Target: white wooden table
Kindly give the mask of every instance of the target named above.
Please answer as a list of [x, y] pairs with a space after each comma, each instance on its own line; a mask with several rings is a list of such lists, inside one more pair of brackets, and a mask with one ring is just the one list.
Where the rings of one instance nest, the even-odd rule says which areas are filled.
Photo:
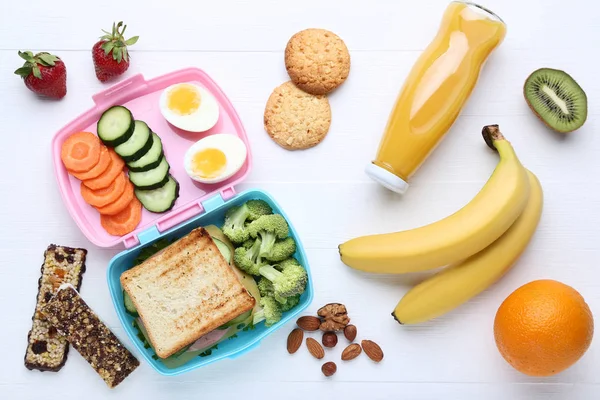
[[[433, 36], [448, 0], [411, 1], [395, 0], [211, 1], [176, 0], [118, 1], [38, 0], [0, 2], [0, 126], [2, 131], [0, 233], [0, 304], [1, 314], [0, 399], [207, 399], [222, 395], [239, 398], [474, 399], [600, 399], [600, 349], [596, 340], [581, 361], [561, 375], [543, 379], [529, 378], [514, 371], [498, 354], [492, 334], [493, 317], [501, 301], [518, 286], [537, 278], [553, 278], [579, 289], [595, 313], [600, 315], [600, 189], [599, 92], [600, 6], [588, 0], [489, 0], [484, 3], [508, 22], [508, 36], [489, 62], [472, 97], [447, 138], [416, 175], [407, 194], [400, 198], [369, 180], [362, 170], [373, 156], [395, 97], [413, 62]], [[25, 370], [23, 359], [44, 248], [51, 243], [88, 248], [90, 254], [81, 294], [123, 341], [132, 349], [110, 301], [105, 275], [108, 262], [119, 250], [100, 249], [85, 239], [69, 215], [59, 195], [52, 170], [50, 140], [61, 126], [91, 106], [91, 96], [106, 87], [95, 78], [90, 50], [102, 30], [121, 19], [129, 23], [128, 33], [141, 35], [132, 52], [132, 65], [124, 78], [140, 72], [149, 78], [191, 65], [205, 69], [230, 96], [248, 131], [255, 159], [253, 172], [239, 190], [255, 187], [267, 190], [278, 200], [295, 223], [306, 248], [314, 276], [316, 296], [308, 312], [331, 300], [345, 303], [361, 337], [374, 339], [384, 348], [386, 359], [377, 366], [364, 356], [349, 363], [338, 362], [338, 373], [328, 380], [321, 374], [320, 365], [304, 348], [292, 357], [284, 349], [291, 323], [264, 341], [258, 349], [236, 360], [226, 360], [175, 378], [162, 377], [143, 361], [139, 369], [112, 392], [73, 349], [66, 365], [58, 374]], [[406, 289], [426, 275], [372, 276], [351, 271], [339, 261], [336, 245], [358, 235], [411, 228], [445, 217], [467, 203], [485, 183], [497, 160], [480, 139], [482, 125], [497, 123], [516, 148], [524, 164], [539, 176], [546, 194], [544, 214], [536, 236], [517, 266], [499, 283], [456, 311], [428, 324], [414, 327], [400, 327], [389, 314]], [[352, 65], [349, 81], [330, 98], [334, 117], [329, 136], [320, 146], [305, 152], [287, 152], [276, 146], [262, 130], [263, 107], [272, 89], [287, 79], [282, 52], [290, 35], [306, 27], [323, 27], [338, 33], [351, 49]], [[580, 83], [589, 97], [589, 118], [584, 128], [565, 139], [551, 133], [528, 110], [521, 92], [526, 75], [541, 66], [568, 70]], [[39, 101], [12, 72], [21, 64], [16, 50], [51, 51], [64, 59], [68, 72], [68, 95], [61, 101]], [[327, 357], [337, 361], [343, 347], [339, 344]]]

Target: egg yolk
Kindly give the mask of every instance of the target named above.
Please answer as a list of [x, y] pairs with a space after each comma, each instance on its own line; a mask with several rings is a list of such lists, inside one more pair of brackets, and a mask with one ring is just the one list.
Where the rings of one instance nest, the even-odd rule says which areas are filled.
[[193, 156], [192, 163], [192, 168], [194, 172], [199, 174], [203, 178], [213, 178], [218, 176], [225, 168], [227, 160], [225, 153], [218, 149], [212, 148], [208, 148], [200, 151]]
[[169, 94], [167, 107], [171, 110], [181, 115], [189, 115], [196, 111], [200, 105], [200, 95], [196, 89], [189, 85], [181, 85], [173, 89]]

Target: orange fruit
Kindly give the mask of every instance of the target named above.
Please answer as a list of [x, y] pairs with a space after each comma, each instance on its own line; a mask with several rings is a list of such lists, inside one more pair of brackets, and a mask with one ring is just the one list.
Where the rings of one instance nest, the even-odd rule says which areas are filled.
[[521, 286], [506, 298], [497, 311], [494, 323], [494, 335], [497, 346], [504, 359], [518, 371], [531, 376], [550, 376], [565, 370], [579, 360], [587, 350], [592, 340], [594, 326], [592, 313], [582, 296], [572, 287], [553, 280], [537, 280]]

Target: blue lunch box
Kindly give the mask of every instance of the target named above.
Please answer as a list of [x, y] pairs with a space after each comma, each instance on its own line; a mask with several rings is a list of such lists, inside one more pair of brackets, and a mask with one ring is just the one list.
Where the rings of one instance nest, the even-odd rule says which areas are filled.
[[[107, 274], [109, 289], [113, 304], [120, 320], [127, 334], [137, 350], [152, 367], [161, 374], [169, 376], [181, 374], [225, 358], [236, 358], [258, 347], [261, 341], [305, 310], [313, 300], [314, 294], [312, 279], [306, 256], [301, 241], [290, 220], [273, 198], [264, 191], [256, 190], [248, 190], [226, 201], [222, 199], [221, 195], [216, 195], [202, 203], [206, 212], [176, 227], [160, 234], [155, 226], [138, 235], [140, 244], [116, 255], [109, 263]], [[308, 276], [308, 283], [298, 305], [292, 309], [284, 313], [280, 321], [271, 327], [266, 328], [263, 321], [250, 330], [238, 331], [236, 337], [220, 342], [217, 349], [211, 350], [209, 354], [194, 357], [182, 365], [171, 368], [155, 356], [154, 351], [150, 348], [145, 348], [144, 343], [138, 336], [138, 330], [134, 325], [134, 317], [127, 313], [123, 301], [123, 294], [120, 282], [120, 275], [132, 266], [134, 260], [141, 250], [162, 238], [177, 239], [184, 236], [197, 227], [212, 225], [222, 226], [225, 213], [230, 207], [240, 205], [251, 199], [260, 199], [266, 201], [272, 208], [274, 213], [281, 214], [288, 222], [290, 229], [290, 235], [297, 243], [296, 259], [306, 269]]]

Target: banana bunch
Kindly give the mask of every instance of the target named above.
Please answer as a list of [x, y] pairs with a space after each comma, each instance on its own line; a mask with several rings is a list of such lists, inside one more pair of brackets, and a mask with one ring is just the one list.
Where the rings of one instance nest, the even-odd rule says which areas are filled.
[[449, 266], [411, 289], [400, 301], [392, 314], [400, 324], [413, 324], [423, 322], [444, 314], [459, 306], [486, 289], [506, 273], [526, 248], [536, 229], [541, 217], [543, 198], [542, 186], [536, 176], [523, 167], [510, 143], [503, 136], [495, 124], [483, 128], [483, 136], [489, 146], [498, 152], [500, 159], [494, 171], [480, 192], [465, 206], [453, 214], [439, 221], [411, 230], [355, 238], [340, 245], [339, 250], [342, 262], [355, 269], [373, 273], [406, 273], [428, 270], [444, 266]]

